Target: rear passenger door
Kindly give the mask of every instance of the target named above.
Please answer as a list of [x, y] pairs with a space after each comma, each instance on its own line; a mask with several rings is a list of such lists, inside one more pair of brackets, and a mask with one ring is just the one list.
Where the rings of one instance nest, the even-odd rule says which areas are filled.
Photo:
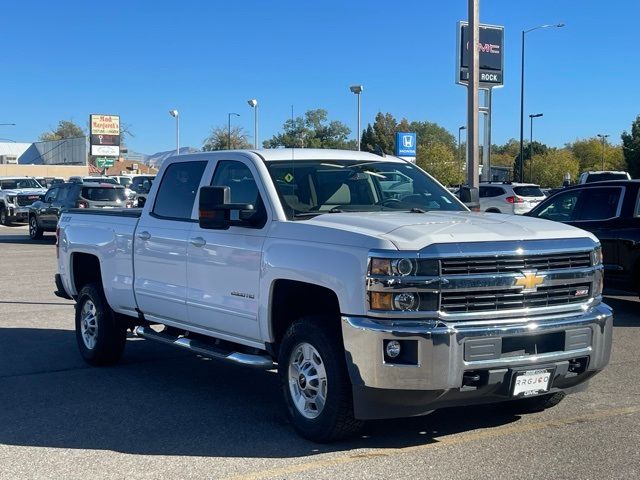
[[268, 215], [264, 202], [265, 194], [261, 190], [261, 184], [256, 182], [257, 172], [248, 160], [218, 160], [209, 184], [213, 186], [226, 186], [230, 187], [231, 203], [247, 203], [255, 206], [254, 217], [243, 226], [232, 226], [226, 230], [201, 229], [198, 223], [194, 225], [188, 246], [188, 296], [187, 300], [190, 322], [194, 325], [220, 337], [238, 341], [257, 341], [260, 337], [258, 318], [259, 294], [262, 254], [262, 247], [265, 240]]
[[55, 207], [57, 199], [58, 198], [63, 187], [54, 187], [49, 189], [46, 194], [40, 209], [38, 213], [40, 226], [49, 229], [55, 227], [57, 224], [57, 217], [55, 214]]
[[194, 203], [207, 161], [177, 161], [168, 166], [163, 175], [154, 201], [140, 218], [134, 241], [135, 294], [139, 308], [149, 319], [169, 324], [184, 324], [188, 319], [186, 300], [187, 278], [186, 264], [187, 246], [190, 232], [194, 224]]

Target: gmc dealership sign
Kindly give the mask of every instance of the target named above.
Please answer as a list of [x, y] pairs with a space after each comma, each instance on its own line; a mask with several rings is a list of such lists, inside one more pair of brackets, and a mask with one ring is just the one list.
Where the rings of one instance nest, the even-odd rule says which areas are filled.
[[[481, 88], [486, 88], [499, 87], [503, 85], [504, 57], [504, 27], [500, 26], [481, 24], [479, 28], [479, 43], [477, 47], [479, 52], [479, 82]], [[469, 75], [468, 71], [469, 65], [469, 43], [470, 34], [467, 22], [460, 21], [457, 26], [456, 78], [456, 83], [466, 85], [468, 81]]]

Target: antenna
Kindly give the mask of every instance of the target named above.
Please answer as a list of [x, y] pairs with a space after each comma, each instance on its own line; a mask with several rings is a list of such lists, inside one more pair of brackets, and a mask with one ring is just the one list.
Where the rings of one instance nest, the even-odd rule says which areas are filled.
[[[293, 178], [291, 182], [291, 196], [295, 195], [295, 186], [297, 179], [295, 173], [295, 137], [293, 137], [291, 152], [292, 158], [291, 156], [292, 164], [291, 166]], [[292, 128], [295, 132], [294, 108], [291, 104], [291, 114]], [[291, 212], [291, 216], [295, 214], [293, 206], [290, 205]]]

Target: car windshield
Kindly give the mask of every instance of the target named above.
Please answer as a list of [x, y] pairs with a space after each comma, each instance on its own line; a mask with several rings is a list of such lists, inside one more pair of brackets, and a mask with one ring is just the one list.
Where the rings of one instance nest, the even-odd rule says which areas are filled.
[[367, 162], [348, 160], [303, 160], [299, 161], [267, 161], [267, 166], [278, 193], [288, 219], [303, 219], [326, 213], [383, 211], [465, 211], [466, 209], [451, 193], [414, 165], [408, 163], [379, 161]]
[[516, 186], [512, 188], [516, 195], [523, 197], [543, 197], [545, 196], [541, 189], [537, 186]]
[[129, 187], [137, 193], [148, 193], [152, 185], [154, 177], [148, 177], [134, 177]]
[[104, 202], [116, 202], [118, 203], [126, 200], [124, 188], [88, 187], [83, 187], [81, 195], [85, 200]]
[[605, 172], [599, 173], [589, 174], [586, 179], [585, 183], [589, 183], [602, 181], [617, 180], [627, 180], [628, 178], [627, 174], [622, 172], [617, 173], [611, 172]]
[[9, 189], [39, 188], [44, 188], [34, 179], [28, 178], [26, 179], [14, 179], [0, 180], [0, 189], [6, 190]]

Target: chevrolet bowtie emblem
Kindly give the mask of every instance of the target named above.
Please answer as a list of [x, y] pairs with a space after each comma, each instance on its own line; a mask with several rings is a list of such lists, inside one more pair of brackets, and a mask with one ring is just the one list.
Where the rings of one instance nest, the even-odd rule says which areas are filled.
[[535, 272], [528, 271], [530, 272], [522, 272], [522, 277], [517, 277], [515, 282], [515, 286], [523, 286], [523, 292], [533, 292], [537, 291], [537, 287], [543, 283], [545, 276], [543, 275], [539, 275]]

